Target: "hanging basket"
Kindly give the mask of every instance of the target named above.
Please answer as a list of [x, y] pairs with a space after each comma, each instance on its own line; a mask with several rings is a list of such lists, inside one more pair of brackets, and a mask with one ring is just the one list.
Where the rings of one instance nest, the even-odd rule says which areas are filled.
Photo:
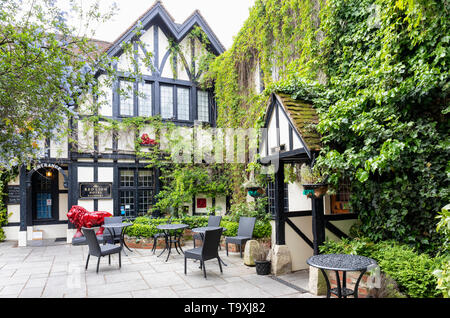
[[250, 187], [248, 188], [247, 189], [248, 193], [251, 197], [256, 198], [262, 196], [265, 192], [263, 188], [259, 187]]
[[324, 196], [327, 192], [328, 188], [328, 184], [324, 183], [320, 183], [318, 184], [302, 184], [304, 191], [303, 189], [303, 194], [307, 196], [309, 198], [320, 198]]

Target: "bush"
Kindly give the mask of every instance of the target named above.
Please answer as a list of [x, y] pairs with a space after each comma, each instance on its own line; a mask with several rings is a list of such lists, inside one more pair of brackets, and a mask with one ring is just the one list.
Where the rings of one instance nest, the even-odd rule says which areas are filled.
[[415, 249], [403, 244], [391, 241], [385, 241], [377, 243], [373, 243], [366, 239], [356, 239], [351, 241], [345, 239], [339, 242], [328, 241], [320, 247], [320, 251], [326, 253], [351, 254], [360, 255], [372, 258], [376, 260], [382, 271], [388, 275], [396, 281], [401, 292], [410, 297], [417, 298], [442, 297], [440, 291], [436, 290], [437, 280], [433, 274], [433, 270], [440, 267], [444, 260], [442, 256], [433, 258], [426, 254], [419, 254]]
[[[155, 227], [158, 225], [167, 223], [168, 219], [162, 218], [153, 219], [148, 217], [137, 217], [133, 222], [134, 226], [127, 227], [125, 233], [129, 236], [141, 238], [146, 238], [151, 237], [160, 231]], [[207, 216], [189, 216], [182, 218], [172, 218], [172, 224], [180, 223], [187, 224], [189, 228], [203, 227], [207, 226], [208, 218]], [[255, 226], [253, 234], [254, 238], [265, 238], [271, 236], [271, 226], [269, 221], [257, 220]], [[230, 236], [236, 236], [238, 229], [238, 222], [233, 221], [229, 215], [222, 217], [221, 225], [228, 230], [223, 235]]]
[[444, 244], [441, 249], [446, 257], [446, 259], [440, 268], [436, 269], [433, 273], [437, 279], [437, 289], [440, 290], [445, 298], [450, 298], [450, 204], [447, 204], [442, 210], [437, 217], [439, 221], [437, 225], [437, 232], [443, 234], [444, 238]]

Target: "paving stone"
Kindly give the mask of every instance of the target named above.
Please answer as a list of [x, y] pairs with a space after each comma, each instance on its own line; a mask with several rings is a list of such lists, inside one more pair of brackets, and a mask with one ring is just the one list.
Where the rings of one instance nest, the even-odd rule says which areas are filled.
[[87, 290], [89, 296], [93, 296], [106, 295], [119, 292], [137, 291], [139, 290], [148, 289], [149, 287], [146, 282], [141, 279], [140, 280], [136, 280], [124, 282], [120, 282], [102, 285], [93, 286], [89, 286]]
[[196, 288], [185, 290], [177, 291], [176, 293], [182, 298], [223, 298], [226, 296], [220, 292], [220, 288], [208, 287], [204, 287], [202, 288]]
[[[128, 256], [122, 255], [122, 269], [118, 269], [118, 255], [113, 255], [110, 266], [106, 257], [101, 259], [100, 272], [96, 274], [96, 257], [92, 258], [87, 271], [85, 271], [85, 263], [88, 252], [88, 246], [73, 246], [65, 243], [55, 246], [44, 245], [24, 248], [13, 247], [14, 244], [0, 243], [0, 297], [47, 298], [80, 298], [89, 297], [126, 298], [131, 297], [172, 298], [181, 297], [204, 298], [208, 297], [219, 298], [232, 297], [236, 298], [281, 297], [314, 297], [307, 293], [302, 293], [270, 278], [256, 275], [255, 267], [245, 266], [238, 253], [231, 253], [228, 258], [223, 250], [218, 253], [229, 266], [223, 266], [223, 275], [220, 271], [216, 260], [206, 261], [207, 279], [204, 278], [198, 262], [188, 261], [187, 275], [184, 275], [184, 256], [177, 253], [174, 249], [166, 263], [167, 252], [160, 257], [152, 254], [150, 250], [141, 250], [135, 249], [132, 253], [127, 251]], [[301, 273], [290, 273], [283, 276], [285, 281], [295, 284], [303, 284], [308, 281], [308, 271]], [[188, 242], [184, 250], [192, 248], [192, 243]]]
[[24, 286], [24, 282], [23, 284], [19, 284], [3, 286], [5, 287], [0, 291], [0, 295], [14, 295], [14, 297], [17, 297], [20, 293]]
[[36, 287], [24, 288], [21, 292], [19, 296], [19, 298], [37, 298], [41, 297], [44, 288], [43, 286], [41, 287]]
[[176, 292], [172, 289], [169, 287], [165, 287], [161, 288], [155, 289], [150, 289], [138, 291], [132, 291], [131, 294], [132, 294], [134, 298], [180, 298]]

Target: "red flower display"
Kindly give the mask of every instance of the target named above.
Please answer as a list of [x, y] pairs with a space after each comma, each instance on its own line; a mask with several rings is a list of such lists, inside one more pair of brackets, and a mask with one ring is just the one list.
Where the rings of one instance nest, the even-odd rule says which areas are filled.
[[155, 140], [150, 138], [148, 134], [144, 133], [141, 137], [141, 144], [144, 145], [155, 145], [158, 143]]
[[[108, 212], [99, 211], [89, 212], [81, 206], [74, 205], [67, 214], [68, 220], [76, 226], [77, 230], [73, 238], [77, 238], [82, 236], [81, 227], [86, 227], [90, 228], [94, 226], [99, 226], [104, 224], [104, 218], [113, 216]], [[102, 235], [105, 228], [101, 227], [96, 233], [96, 235]]]

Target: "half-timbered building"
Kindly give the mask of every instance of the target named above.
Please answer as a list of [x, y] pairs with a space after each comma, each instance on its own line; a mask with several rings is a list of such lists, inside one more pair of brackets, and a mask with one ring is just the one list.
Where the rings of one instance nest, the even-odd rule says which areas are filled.
[[319, 246], [327, 239], [339, 239], [347, 236], [356, 216], [348, 210], [348, 198], [349, 194], [344, 184], [335, 195], [326, 195], [320, 198], [308, 198], [304, 193], [301, 181], [289, 183], [285, 183], [285, 165], [304, 164], [312, 166], [321, 148], [321, 137], [314, 127], [318, 122], [318, 115], [313, 105], [307, 101], [294, 99], [290, 96], [282, 93], [273, 93], [270, 98], [266, 112], [264, 128], [267, 128], [261, 139], [260, 148], [260, 162], [264, 165], [273, 165], [275, 172], [274, 182], [270, 185], [268, 190], [270, 209], [273, 215], [272, 234], [273, 256], [272, 263], [275, 268], [281, 267], [290, 263], [287, 267], [294, 271], [308, 268], [306, 261], [311, 255], [319, 253]]
[[[21, 166], [19, 176], [8, 185], [8, 201], [9, 223], [5, 228], [7, 239], [19, 241], [19, 246], [25, 246], [35, 233], [42, 234], [44, 239], [65, 238], [70, 242], [74, 232], [73, 226], [67, 219], [67, 212], [74, 205], [82, 206], [89, 211], [107, 211], [117, 215], [132, 217], [146, 214], [154, 202], [155, 195], [160, 191], [159, 170], [147, 168], [148, 164], [135, 154], [135, 142], [137, 134], [144, 133], [134, 131], [94, 130], [81, 120], [70, 118], [67, 123], [73, 133], [73, 138], [42, 140], [41, 145], [42, 153], [41, 158], [31, 169]], [[212, 91], [202, 89], [197, 85], [202, 74], [198, 57], [205, 49], [217, 56], [224, 52], [224, 48], [199, 11], [195, 11], [181, 24], [176, 23], [159, 0], [151, 7], [113, 43], [98, 42], [99, 48], [110, 57], [117, 57], [116, 71], [118, 75], [111, 88], [106, 86], [102, 106], [94, 113], [84, 112], [83, 105], [79, 106], [80, 117], [97, 115], [101, 118], [120, 121], [129, 117], [159, 115], [163, 121], [169, 121], [177, 125], [191, 127], [198, 121], [215, 127], [216, 111]], [[131, 84], [128, 80], [129, 70], [132, 63], [124, 51], [123, 42], [132, 45], [143, 81], [131, 83], [134, 93], [123, 97], [119, 92], [120, 87]], [[206, 213], [211, 205], [222, 206], [225, 213], [225, 197], [212, 198], [200, 195], [187, 204], [186, 209], [190, 214]], [[208, 39], [207, 47], [200, 44], [201, 39], [189, 36], [194, 28], [200, 28]], [[180, 47], [183, 54], [181, 61], [173, 56], [173, 45]], [[151, 56], [151, 66], [141, 62], [144, 56]], [[99, 72], [99, 83], [104, 80], [105, 75]]]

